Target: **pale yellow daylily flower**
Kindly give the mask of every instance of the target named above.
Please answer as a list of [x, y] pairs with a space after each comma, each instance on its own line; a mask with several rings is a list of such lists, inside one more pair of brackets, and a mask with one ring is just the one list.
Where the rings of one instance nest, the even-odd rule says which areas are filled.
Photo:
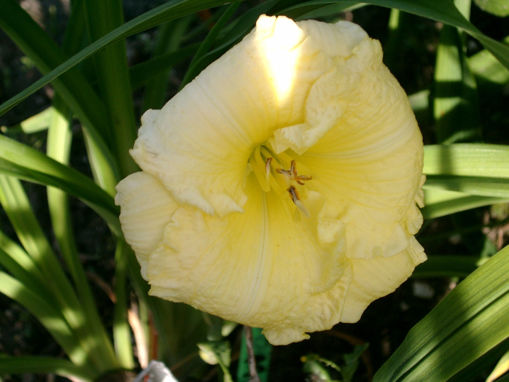
[[405, 93], [383, 64], [380, 44], [355, 24], [343, 21], [333, 24], [310, 21], [294, 22], [288, 18], [260, 16], [254, 30], [237, 45], [208, 67], [160, 110], [149, 110], [143, 116], [139, 135], [131, 154], [143, 171], [130, 175], [118, 185], [116, 201], [121, 207], [121, 223], [126, 239], [136, 253], [143, 277], [151, 284], [151, 294], [168, 300], [182, 302], [229, 320], [264, 329], [264, 334], [272, 344], [286, 344], [308, 338], [307, 332], [329, 329], [338, 322], [356, 322], [370, 302], [395, 290], [426, 257], [414, 237], [423, 222], [417, 204], [422, 204], [422, 138]]

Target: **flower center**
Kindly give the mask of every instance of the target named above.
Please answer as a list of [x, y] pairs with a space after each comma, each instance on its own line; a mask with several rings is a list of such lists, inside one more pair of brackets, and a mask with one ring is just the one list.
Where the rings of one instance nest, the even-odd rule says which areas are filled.
[[299, 208], [306, 216], [310, 215], [302, 202], [301, 194], [305, 195], [305, 183], [312, 180], [312, 176], [299, 174], [297, 168], [297, 162], [289, 155], [285, 153], [275, 154], [271, 149], [264, 145], [259, 145], [254, 151], [249, 161], [250, 167], [256, 177], [261, 188], [265, 192], [274, 191], [280, 195], [286, 194], [297, 208]]

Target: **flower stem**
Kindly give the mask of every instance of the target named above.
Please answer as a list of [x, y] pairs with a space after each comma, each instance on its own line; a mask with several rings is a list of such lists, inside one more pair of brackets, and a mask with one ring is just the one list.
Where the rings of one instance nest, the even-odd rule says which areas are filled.
[[248, 326], [244, 326], [245, 335], [247, 352], [248, 356], [248, 361], [250, 376], [250, 382], [261, 382], [257, 372], [255, 356], [253, 348], [253, 341], [252, 328]]

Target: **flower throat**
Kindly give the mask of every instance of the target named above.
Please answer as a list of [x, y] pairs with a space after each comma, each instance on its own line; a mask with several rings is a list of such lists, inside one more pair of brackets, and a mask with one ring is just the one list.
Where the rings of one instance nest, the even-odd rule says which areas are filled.
[[271, 149], [264, 145], [261, 145], [256, 147], [249, 161], [250, 167], [254, 173], [262, 190], [267, 193], [272, 190], [279, 194], [286, 193], [294, 204], [307, 216], [310, 215], [302, 202], [301, 194], [305, 197], [306, 190], [303, 186], [309, 181], [312, 180], [312, 176], [299, 174], [297, 170], [297, 162], [285, 153], [275, 154]]

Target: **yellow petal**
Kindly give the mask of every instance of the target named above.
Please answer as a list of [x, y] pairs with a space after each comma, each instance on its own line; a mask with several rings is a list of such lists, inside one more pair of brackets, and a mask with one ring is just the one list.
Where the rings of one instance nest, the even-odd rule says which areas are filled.
[[396, 255], [389, 257], [379, 257], [372, 259], [356, 259], [352, 260], [353, 278], [344, 302], [344, 309], [342, 313], [341, 321], [349, 323], [357, 322], [368, 305], [374, 300], [391, 293], [411, 275], [415, 266], [426, 260], [423, 249], [414, 238], [412, 238], [409, 247], [405, 250]]
[[[413, 236], [423, 222], [417, 206], [422, 206], [422, 139], [405, 94], [383, 64], [380, 43], [369, 38], [361, 28], [351, 23], [326, 24], [313, 21], [295, 23], [287, 18], [262, 16], [254, 29], [244, 40], [207, 68], [159, 111], [146, 111], [132, 155], [145, 173], [132, 175], [120, 184], [117, 199], [122, 211], [121, 222], [126, 238], [136, 251], [152, 294], [169, 300], [184, 302], [227, 319], [262, 328], [271, 344], [284, 344], [306, 338], [308, 332], [327, 329], [340, 321], [355, 322], [370, 302], [392, 291], [410, 275], [416, 264], [424, 261], [425, 255]], [[146, 202], [136, 190], [161, 200]]]
[[[376, 256], [391, 256], [404, 250], [409, 244], [408, 240], [418, 229], [422, 223], [422, 217], [416, 206], [421, 191], [422, 147], [422, 138], [404, 92], [382, 63], [380, 55], [361, 48], [358, 53], [365, 55], [364, 70], [359, 71], [357, 61], [362, 61], [360, 57], [353, 58], [354, 64], [346, 60], [341, 67], [343, 75], [329, 82], [337, 85], [348, 96], [341, 99], [345, 111], [330, 129], [298, 159], [314, 177], [310, 187], [323, 195], [329, 202], [343, 207], [344, 211], [341, 218], [346, 228], [347, 256], [354, 258], [368, 258]], [[378, 45], [370, 45], [371, 49], [379, 50]], [[348, 77], [352, 82], [340, 80]]]
[[[246, 174], [245, 165], [254, 148], [269, 139], [275, 130], [288, 126], [298, 126], [305, 117], [304, 110], [309, 116], [306, 134], [313, 136], [309, 143], [300, 143], [307, 147], [330, 127], [330, 121], [314, 126], [316, 119], [323, 114], [323, 108], [315, 108], [323, 100], [329, 104], [331, 119], [336, 115], [336, 104], [331, 103], [330, 95], [322, 96], [322, 87], [328, 83], [326, 73], [337, 64], [334, 60], [349, 55], [359, 42], [366, 40], [367, 36], [360, 27], [350, 23], [327, 25], [312, 21], [302, 22], [303, 28], [289, 19], [263, 16], [258, 20], [256, 29], [223, 56], [207, 68], [159, 111], [148, 111], [143, 117], [139, 135], [131, 154], [143, 170], [157, 177], [172, 193], [178, 201], [194, 205], [209, 213], [225, 214], [236, 211], [241, 211], [246, 199], [243, 189]], [[315, 107], [306, 100], [311, 91]], [[292, 137], [298, 136], [302, 130], [296, 130]]]
[[312, 207], [310, 219], [299, 217], [290, 203], [283, 203], [275, 193], [260, 193], [255, 178], [251, 174], [246, 189], [251, 190], [243, 213], [235, 213], [222, 218], [208, 215], [195, 207], [181, 206], [176, 210], [165, 232], [163, 240], [148, 262], [147, 275], [152, 287], [151, 294], [175, 301], [183, 301], [200, 309], [225, 318], [264, 329], [269, 340], [275, 344], [284, 344], [306, 338], [306, 332], [331, 328], [339, 319], [342, 307], [341, 301], [351, 276], [349, 263], [342, 260], [341, 234], [327, 237], [331, 240], [320, 242], [316, 228], [316, 220], [321, 218]]
[[120, 220], [125, 239], [135, 252], [140, 263], [142, 275], [145, 277], [146, 264], [151, 253], [159, 244], [162, 238], [164, 230], [169, 221], [171, 216], [177, 205], [169, 194], [155, 178], [143, 172], [137, 172], [129, 176], [120, 182], [117, 186], [117, 194], [115, 200], [116, 204], [121, 206]]
[[[255, 145], [267, 139], [279, 119], [292, 119], [296, 117], [289, 111], [285, 113], [283, 109], [294, 107], [281, 101], [273, 90], [273, 82], [270, 59], [267, 55], [268, 51], [279, 50], [279, 57], [294, 56], [300, 51], [297, 46], [303, 37], [298, 27], [285, 19], [261, 18], [258, 23], [259, 27], [240, 43], [211, 65], [169, 102], [155, 116], [153, 111], [145, 114], [132, 155], [143, 170], [158, 177], [179, 201], [194, 205], [209, 213], [217, 213], [221, 215], [235, 211], [241, 211], [246, 199], [243, 190], [246, 173], [246, 163]], [[295, 65], [295, 60], [288, 59], [285, 65]], [[294, 68], [286, 68], [291, 74]], [[282, 33], [289, 38], [281, 38]], [[299, 103], [292, 98], [293, 103]]]

